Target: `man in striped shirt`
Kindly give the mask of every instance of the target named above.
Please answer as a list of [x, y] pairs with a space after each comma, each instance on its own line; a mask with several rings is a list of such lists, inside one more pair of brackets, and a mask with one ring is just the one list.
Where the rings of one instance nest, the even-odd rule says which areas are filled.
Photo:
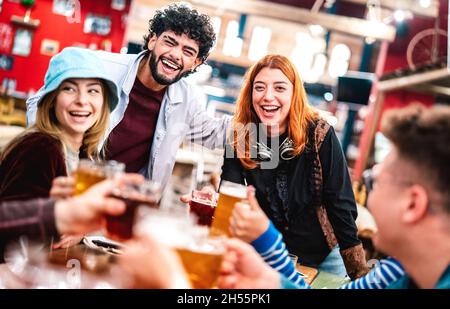
[[[304, 279], [304, 276], [296, 270], [295, 266], [288, 254], [285, 243], [282, 238], [282, 234], [276, 229], [272, 222], [267, 219], [269, 226], [266, 231], [255, 240], [250, 243], [267, 264], [284, 276], [290, 282], [286, 282], [286, 287], [295, 287], [296, 284], [299, 288], [311, 288]], [[341, 289], [384, 289], [391, 283], [404, 276], [404, 271], [400, 263], [393, 258], [389, 258], [380, 260], [370, 272], [363, 277], [342, 286]], [[247, 198], [251, 208], [246, 207], [248, 210], [256, 212], [262, 212], [254, 195], [254, 191], [250, 187]], [[236, 204], [238, 208], [242, 205]]]

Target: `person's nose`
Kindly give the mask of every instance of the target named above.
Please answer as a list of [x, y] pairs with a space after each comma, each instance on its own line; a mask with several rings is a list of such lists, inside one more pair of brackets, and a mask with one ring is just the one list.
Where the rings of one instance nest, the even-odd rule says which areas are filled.
[[169, 54], [171, 59], [172, 60], [178, 62], [179, 62], [182, 56], [182, 48], [179, 44], [178, 46], [174, 46], [171, 50]]
[[264, 94], [264, 100], [267, 101], [273, 101], [275, 97], [274, 94], [272, 87], [267, 87], [267, 88]]
[[84, 105], [89, 103], [89, 96], [88, 92], [84, 90], [80, 90], [78, 94], [78, 98], [77, 103]]

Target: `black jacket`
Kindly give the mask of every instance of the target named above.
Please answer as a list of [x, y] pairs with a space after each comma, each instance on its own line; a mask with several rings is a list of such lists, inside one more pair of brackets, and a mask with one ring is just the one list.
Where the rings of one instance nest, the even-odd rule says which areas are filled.
[[[253, 185], [256, 189], [256, 196], [261, 207], [283, 235], [289, 252], [298, 256], [300, 263], [316, 268], [330, 252], [314, 208], [312, 204], [312, 169], [314, 154], [311, 145], [307, 145], [306, 150], [294, 159], [287, 161], [281, 160], [276, 169], [264, 170], [258, 167], [250, 170], [245, 169], [237, 158], [224, 158], [224, 162], [221, 179], [244, 184]], [[326, 136], [319, 153], [323, 171], [323, 200], [341, 250], [349, 248], [361, 243], [357, 236], [357, 228], [355, 222], [357, 211], [347, 166], [343, 152], [334, 130], [331, 127]], [[283, 181], [279, 182], [276, 180], [284, 177], [287, 181], [287, 199], [283, 205]], [[278, 204], [280, 211], [276, 211], [273, 204]], [[310, 137], [313, 132], [314, 127], [310, 127]], [[229, 149], [225, 153], [234, 153]]]

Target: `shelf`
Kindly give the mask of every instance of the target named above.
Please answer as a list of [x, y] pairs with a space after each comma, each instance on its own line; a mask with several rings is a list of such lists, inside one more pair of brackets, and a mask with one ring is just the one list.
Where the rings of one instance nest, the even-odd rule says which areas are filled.
[[33, 28], [37, 28], [40, 24], [40, 20], [35, 19], [31, 19], [31, 18], [27, 20], [26, 17], [27, 16], [21, 17], [14, 15], [11, 18], [11, 22], [14, 24], [21, 26]]

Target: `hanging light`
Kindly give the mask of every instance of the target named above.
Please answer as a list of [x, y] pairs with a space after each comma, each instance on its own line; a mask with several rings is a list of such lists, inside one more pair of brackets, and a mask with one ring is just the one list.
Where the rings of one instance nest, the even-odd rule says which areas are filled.
[[431, 5], [431, 0], [420, 0], [419, 3], [422, 8], [429, 8]]

